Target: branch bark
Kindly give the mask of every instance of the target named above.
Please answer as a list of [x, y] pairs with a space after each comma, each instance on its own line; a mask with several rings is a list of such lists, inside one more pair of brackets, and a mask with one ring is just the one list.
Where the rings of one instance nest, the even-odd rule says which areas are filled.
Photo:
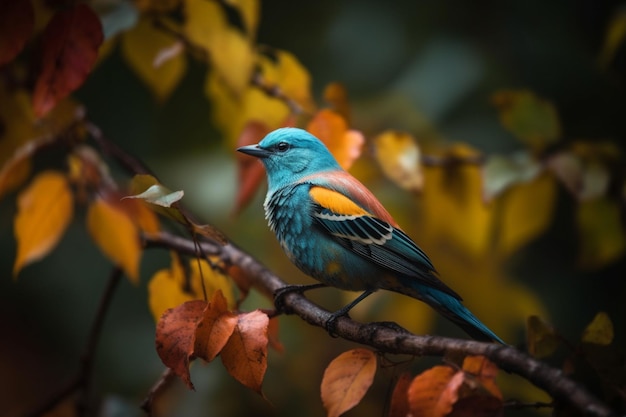
[[[483, 355], [498, 365], [500, 369], [519, 375], [550, 394], [555, 401], [568, 403], [586, 415], [600, 417], [609, 417], [617, 414], [580, 385], [563, 374], [561, 370], [549, 366], [510, 346], [426, 335], [418, 336], [403, 329], [393, 328], [376, 323], [363, 324], [346, 317], [342, 317], [337, 320], [334, 335], [375, 349], [385, 353], [406, 354], [417, 356]], [[275, 291], [287, 284], [251, 256], [232, 244], [222, 245], [210, 242], [201, 242], [202, 249], [206, 254], [219, 256], [225, 263], [238, 266], [247, 274], [253, 287], [272, 299]], [[299, 294], [290, 292], [284, 298], [285, 307], [311, 325], [324, 328], [331, 314]], [[148, 246], [162, 247], [176, 250], [193, 256], [197, 253], [192, 240], [166, 233], [162, 233], [144, 237]]]

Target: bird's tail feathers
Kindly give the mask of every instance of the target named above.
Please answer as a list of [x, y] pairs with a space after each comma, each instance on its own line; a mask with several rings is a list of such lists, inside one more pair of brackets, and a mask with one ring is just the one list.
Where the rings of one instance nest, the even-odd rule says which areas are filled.
[[485, 325], [468, 309], [462, 304], [460, 300], [438, 290], [429, 288], [427, 291], [421, 290], [420, 298], [444, 316], [464, 330], [468, 335], [477, 340], [490, 342], [494, 341], [500, 343], [507, 344]]

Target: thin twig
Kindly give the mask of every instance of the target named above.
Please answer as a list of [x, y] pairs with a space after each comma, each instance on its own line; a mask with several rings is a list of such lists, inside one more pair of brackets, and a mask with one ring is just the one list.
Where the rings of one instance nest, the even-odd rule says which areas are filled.
[[76, 405], [78, 416], [85, 416], [89, 415], [89, 401], [95, 356], [105, 317], [118, 284], [119, 284], [122, 274], [122, 270], [118, 267], [114, 267], [111, 272], [105, 289], [100, 301], [96, 315], [92, 324], [84, 351], [82, 355], [79, 369], [71, 380], [62, 388], [51, 396], [45, 401], [25, 414], [24, 417], [38, 417], [52, 410], [63, 401], [78, 391], [79, 395]]
[[147, 417], [151, 417], [153, 409], [154, 403], [157, 397], [171, 382], [175, 380], [175, 374], [171, 368], [166, 368], [159, 378], [151, 388], [141, 405], [141, 409], [145, 410]]

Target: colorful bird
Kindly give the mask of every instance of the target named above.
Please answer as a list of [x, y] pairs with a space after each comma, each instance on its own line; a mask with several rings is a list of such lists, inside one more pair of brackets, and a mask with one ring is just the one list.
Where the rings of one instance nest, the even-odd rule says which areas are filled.
[[287, 256], [301, 270], [325, 285], [363, 293], [351, 303], [334, 314], [333, 318], [347, 314], [351, 308], [378, 289], [390, 290], [421, 300], [452, 321], [477, 340], [504, 342], [472, 314], [461, 302], [461, 297], [438, 278], [435, 269], [427, 256], [400, 228], [383, 206], [366, 187], [342, 168], [322, 142], [306, 131], [295, 128], [281, 128], [270, 133], [256, 145], [240, 147], [237, 151], [259, 158], [265, 166], [268, 180], [268, 190], [264, 204], [266, 218]]

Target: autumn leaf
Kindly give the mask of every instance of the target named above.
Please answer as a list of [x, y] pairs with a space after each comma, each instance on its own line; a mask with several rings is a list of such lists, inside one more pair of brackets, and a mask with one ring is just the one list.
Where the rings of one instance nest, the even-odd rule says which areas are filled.
[[416, 141], [410, 134], [396, 131], [388, 130], [376, 136], [373, 141], [375, 152], [375, 156], [385, 175], [400, 187], [408, 191], [417, 192], [421, 190], [423, 183], [423, 176], [421, 166], [421, 154], [420, 149]]
[[256, 59], [256, 54], [249, 38], [229, 24], [225, 11], [219, 3], [202, 0], [187, 0], [185, 10], [185, 19], [184, 30], [190, 41], [206, 50], [214, 69], [222, 81], [237, 95], [242, 94], [248, 85]]
[[170, 252], [171, 260], [169, 268], [159, 270], [152, 276], [148, 284], [148, 302], [150, 310], [156, 323], [166, 310], [170, 309], [189, 301], [201, 298], [194, 295], [185, 274], [185, 269], [179, 256], [174, 252]]
[[[421, 230], [426, 236], [432, 236], [433, 241], [451, 243], [468, 255], [478, 257], [486, 253], [491, 247], [492, 240], [493, 212], [489, 206], [485, 205], [482, 196], [483, 187], [480, 168], [474, 165], [461, 163], [460, 165], [424, 167], [424, 187], [422, 193], [422, 202], [423, 218], [429, 220], [422, 223]], [[456, 144], [447, 149], [440, 158], [462, 160], [475, 158], [479, 155], [477, 151], [464, 144]]]
[[606, 312], [598, 312], [592, 321], [585, 329], [581, 338], [582, 342], [606, 346], [612, 343], [614, 336], [614, 330], [612, 321]]
[[0, 66], [12, 61], [23, 48], [33, 31], [34, 25], [34, 11], [30, 0], [0, 0]]
[[[172, 308], [185, 302], [197, 299], [204, 299], [205, 289], [209, 300], [218, 291], [225, 297], [228, 306], [234, 307], [236, 303], [230, 279], [217, 269], [211, 268], [205, 259], [192, 258], [188, 260], [188, 265], [183, 265], [178, 255], [172, 252], [170, 268], [159, 270], [152, 277], [148, 285], [148, 299], [151, 312], [156, 322], [166, 309]], [[204, 279], [204, 285], [201, 280]]]
[[499, 220], [498, 226], [494, 228], [498, 232], [497, 241], [497, 252], [504, 257], [509, 256], [548, 229], [553, 218], [557, 200], [557, 187], [553, 176], [544, 174], [528, 182], [519, 183], [513, 186], [497, 199], [494, 202], [493, 210], [498, 212], [499, 216], [494, 216], [494, 221]]
[[102, 198], [98, 198], [90, 204], [87, 213], [87, 228], [93, 240], [103, 253], [115, 264], [121, 267], [135, 285], [139, 283], [139, 265], [141, 254], [141, 249], [137, 227], [126, 213]]
[[552, 103], [536, 96], [533, 92], [525, 90], [503, 90], [492, 94], [492, 102], [499, 111], [501, 124], [522, 142], [537, 151], [541, 151], [549, 145], [559, 141], [561, 134], [560, 121], [556, 109]]
[[267, 368], [267, 354], [269, 317], [259, 309], [251, 312], [239, 314], [237, 318], [237, 324], [229, 340], [222, 350], [220, 357], [228, 373], [245, 386], [260, 394], [264, 375]]
[[103, 35], [100, 21], [90, 7], [82, 2], [72, 7], [57, 12], [48, 24], [42, 36], [42, 62], [41, 71], [37, 78], [33, 95], [33, 108], [36, 116], [41, 117], [50, 111], [58, 102], [80, 86], [84, 81], [94, 65], [98, 56], [98, 49], [103, 40]]
[[157, 178], [150, 175], [140, 174], [134, 176], [130, 185], [130, 191], [132, 195], [123, 196], [123, 199], [141, 199], [154, 206], [155, 211], [184, 225], [188, 225], [187, 219], [175, 203], [181, 200], [184, 195], [184, 190], [172, 191], [158, 182]]
[[207, 308], [204, 312], [203, 318], [198, 324], [196, 331], [194, 350], [194, 356], [201, 358], [208, 362], [212, 361], [222, 350], [232, 335], [238, 322], [238, 316], [228, 310], [228, 303], [221, 290], [217, 290], [214, 294]]
[[14, 278], [23, 267], [47, 255], [57, 244], [73, 217], [73, 197], [66, 179], [61, 173], [54, 171], [44, 171], [37, 175], [30, 185], [18, 195], [17, 203], [18, 209], [14, 222], [14, 231], [17, 242], [17, 253], [13, 269]]
[[579, 235], [579, 261], [582, 266], [589, 268], [597, 268], [620, 259], [626, 250], [626, 238], [623, 226], [623, 222], [619, 203], [607, 197], [595, 199], [581, 202], [578, 206], [576, 216], [577, 227]]
[[411, 383], [411, 375], [407, 372], [403, 372], [398, 378], [391, 396], [389, 408], [387, 415], [387, 417], [405, 417], [409, 415], [408, 390]]
[[346, 170], [350, 168], [355, 160], [360, 156], [364, 140], [363, 135], [358, 131], [349, 129], [347, 123], [339, 114], [327, 109], [323, 109], [318, 112], [309, 123], [306, 130], [321, 140], [326, 145], [340, 165]]
[[280, 90], [284, 96], [296, 102], [305, 112], [312, 113], [315, 107], [314, 101], [311, 92], [311, 77], [308, 71], [297, 58], [296, 56], [287, 51], [273, 48], [269, 53], [270, 56], [264, 55], [260, 57], [260, 64], [262, 77], [262, 81], [266, 86]]
[[328, 84], [324, 89], [323, 96], [325, 101], [330, 105], [331, 109], [338, 113], [349, 125], [351, 121], [351, 113], [347, 90], [344, 85], [336, 82]]
[[250, 38], [254, 38], [258, 27], [260, 15], [260, 0], [225, 0], [225, 3], [237, 9], [243, 21], [246, 32]]
[[164, 365], [171, 369], [175, 374], [181, 378], [190, 389], [194, 389], [193, 383], [191, 382], [189, 370], [189, 363], [195, 349], [196, 330], [199, 324], [203, 319], [205, 310], [208, 308], [207, 302], [202, 300], [189, 301], [172, 309], [166, 310], [158, 321], [156, 329], [156, 350]]
[[464, 358], [462, 367], [463, 371], [473, 376], [490, 395], [502, 401], [503, 397], [502, 394], [495, 381], [498, 371], [498, 367], [484, 356], [468, 356]]
[[529, 354], [537, 358], [544, 358], [553, 354], [559, 346], [559, 340], [553, 328], [538, 317], [533, 315], [527, 318], [527, 343]]
[[616, 7], [613, 15], [608, 22], [601, 50], [598, 57], [598, 61], [601, 67], [607, 69], [626, 39], [626, 10], [620, 7]]
[[325, 370], [322, 380], [321, 387], [321, 397], [328, 417], [337, 417], [358, 404], [361, 400], [371, 385], [376, 372], [377, 364], [376, 356], [372, 351], [359, 348], [344, 352], [332, 361]]
[[465, 376], [463, 372], [455, 370], [448, 366], [436, 366], [425, 371], [413, 379], [408, 390], [408, 398], [410, 410], [414, 417], [443, 417], [448, 415], [452, 410], [459, 397], [459, 389], [463, 383]]
[[268, 338], [269, 346], [273, 348], [276, 352], [282, 353], [285, 351], [285, 347], [280, 340], [279, 335], [279, 326], [280, 324], [278, 315], [269, 319], [268, 330]]
[[157, 61], [162, 52], [169, 49], [178, 44], [176, 39], [155, 27], [150, 18], [144, 16], [132, 29], [124, 33], [121, 40], [121, 50], [125, 60], [156, 97], [160, 101], [166, 100], [178, 84], [186, 70], [186, 58], [182, 52], [182, 48], [178, 48], [178, 53], [170, 54], [169, 59]]
[[[239, 184], [235, 204], [234, 213], [237, 214], [247, 205], [254, 196], [257, 191], [260, 184], [265, 177], [265, 171], [262, 164], [257, 160], [237, 152], [237, 162], [238, 180]], [[253, 120], [246, 124], [237, 143], [237, 147], [255, 144], [261, 141], [270, 131], [269, 127], [262, 122]]]
[[528, 152], [524, 151], [522, 152], [517, 152], [509, 156], [493, 155], [488, 157], [483, 167], [483, 176], [484, 190], [483, 195], [486, 202], [491, 201], [513, 185], [520, 183], [526, 183], [536, 178], [541, 173], [542, 168], [538, 161]]

